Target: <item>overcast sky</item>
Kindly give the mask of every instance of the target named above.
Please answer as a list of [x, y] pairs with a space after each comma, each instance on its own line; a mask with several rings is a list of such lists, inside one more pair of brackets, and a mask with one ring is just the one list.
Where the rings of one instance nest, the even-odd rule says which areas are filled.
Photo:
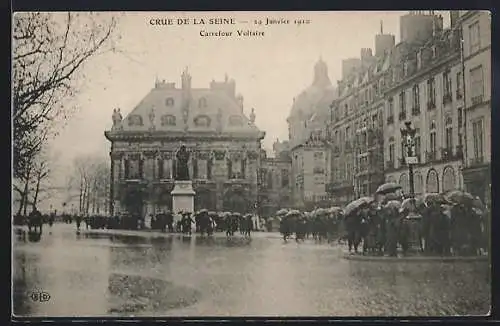
[[[396, 43], [399, 39], [399, 17], [407, 12], [304, 12], [282, 13], [275, 12], [205, 13], [150, 13], [144, 12], [121, 14], [117, 31], [121, 37], [117, 44], [126, 54], [105, 54], [92, 59], [85, 67], [87, 84], [76, 99], [80, 108], [58, 138], [53, 141], [52, 147], [62, 154], [61, 159], [69, 163], [78, 154], [108, 154], [110, 146], [102, 133], [111, 127], [113, 109], [119, 107], [125, 116], [154, 87], [155, 77], [180, 84], [181, 71], [187, 66], [192, 76], [192, 86], [197, 88], [206, 87], [212, 79], [223, 80], [225, 74], [236, 81], [236, 92], [243, 95], [246, 114], [255, 107], [257, 127], [266, 132], [264, 147], [270, 149], [276, 138], [287, 139], [287, 119], [293, 98], [312, 83], [314, 65], [320, 57], [327, 63], [330, 78], [335, 85], [341, 76], [341, 60], [350, 57], [359, 57], [361, 48], [374, 48], [374, 37], [380, 30], [380, 22], [383, 21], [384, 32], [396, 35]], [[210, 18], [212, 17], [233, 17], [238, 21], [249, 21], [234, 26], [216, 25], [153, 26], [149, 23], [151, 18]], [[203, 29], [208, 31], [245, 29], [265, 31], [265, 37], [230, 38], [200, 37], [199, 31]], [[289, 18], [292, 24], [255, 27], [253, 22], [256, 18], [264, 21], [268, 18]], [[293, 24], [294, 19], [309, 19], [311, 24], [298, 26]]]

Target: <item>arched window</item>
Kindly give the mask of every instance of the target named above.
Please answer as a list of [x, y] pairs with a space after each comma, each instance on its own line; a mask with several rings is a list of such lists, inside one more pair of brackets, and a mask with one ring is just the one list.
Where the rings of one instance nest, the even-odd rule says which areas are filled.
[[443, 178], [442, 183], [443, 183], [442, 187], [443, 191], [444, 192], [455, 189], [455, 176], [454, 169], [450, 166], [449, 166], [444, 169], [443, 174]]
[[438, 193], [439, 191], [439, 181], [437, 172], [433, 169], [430, 169], [427, 176], [427, 193]]
[[197, 127], [209, 127], [211, 123], [211, 118], [205, 115], [198, 115], [193, 119], [194, 123]]
[[243, 121], [241, 117], [239, 116], [234, 115], [229, 117], [229, 125], [232, 126], [241, 126], [243, 125]]
[[200, 108], [204, 108], [207, 107], [207, 102], [206, 98], [203, 97], [199, 99], [198, 105]]
[[176, 117], [172, 115], [163, 115], [161, 118], [161, 125], [164, 126], [175, 126], [176, 124]]
[[170, 97], [166, 99], [165, 103], [167, 107], [169, 107], [174, 106], [174, 102], [175, 103], [173, 98], [171, 97]]
[[418, 172], [417, 171], [414, 175], [414, 190], [415, 194], [422, 194], [423, 192], [423, 179], [422, 175]]
[[128, 125], [131, 126], [141, 126], [143, 125], [143, 121], [142, 116], [136, 114], [134, 115], [130, 115], [128, 118]]

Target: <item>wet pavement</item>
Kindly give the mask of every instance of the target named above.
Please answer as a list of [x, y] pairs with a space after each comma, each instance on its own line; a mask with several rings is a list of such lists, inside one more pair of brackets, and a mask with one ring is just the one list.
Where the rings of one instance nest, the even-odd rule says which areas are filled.
[[229, 240], [222, 236], [211, 238], [196, 236], [191, 237], [178, 235], [157, 237], [153, 235], [145, 237], [110, 234], [76, 234], [74, 225], [55, 224], [52, 229], [46, 226], [39, 242], [24, 241], [14, 236], [13, 262], [14, 300], [14, 314], [18, 316], [251, 316], [420, 316], [483, 315], [488, 313], [490, 306], [489, 263], [485, 261], [444, 262], [432, 261], [387, 263], [383, 261], [359, 261], [343, 259], [343, 248], [336, 245], [316, 244], [311, 241], [299, 244], [257, 234], [250, 240], [237, 236]]

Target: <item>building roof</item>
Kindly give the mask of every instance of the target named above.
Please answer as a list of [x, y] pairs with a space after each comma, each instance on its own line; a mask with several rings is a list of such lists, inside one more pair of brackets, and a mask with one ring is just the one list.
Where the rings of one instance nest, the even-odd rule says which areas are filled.
[[174, 83], [157, 82], [155, 86], [132, 110], [121, 123], [123, 131], [150, 131], [153, 123], [155, 131], [212, 132], [251, 132], [260, 133], [259, 129], [255, 125], [243, 112], [242, 97], [231, 94], [234, 89], [234, 81], [212, 82], [209, 88], [191, 88], [189, 81], [180, 88], [176, 88]]

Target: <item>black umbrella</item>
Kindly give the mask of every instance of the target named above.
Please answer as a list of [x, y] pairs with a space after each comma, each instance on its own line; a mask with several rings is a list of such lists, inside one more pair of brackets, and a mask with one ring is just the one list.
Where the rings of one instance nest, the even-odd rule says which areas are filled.
[[377, 188], [376, 194], [386, 194], [394, 192], [397, 190], [402, 188], [400, 184], [390, 182], [382, 185]]
[[343, 209], [344, 213], [346, 216], [351, 214], [357, 210], [370, 204], [375, 200], [371, 197], [362, 197], [360, 198], [355, 200], [350, 203]]

